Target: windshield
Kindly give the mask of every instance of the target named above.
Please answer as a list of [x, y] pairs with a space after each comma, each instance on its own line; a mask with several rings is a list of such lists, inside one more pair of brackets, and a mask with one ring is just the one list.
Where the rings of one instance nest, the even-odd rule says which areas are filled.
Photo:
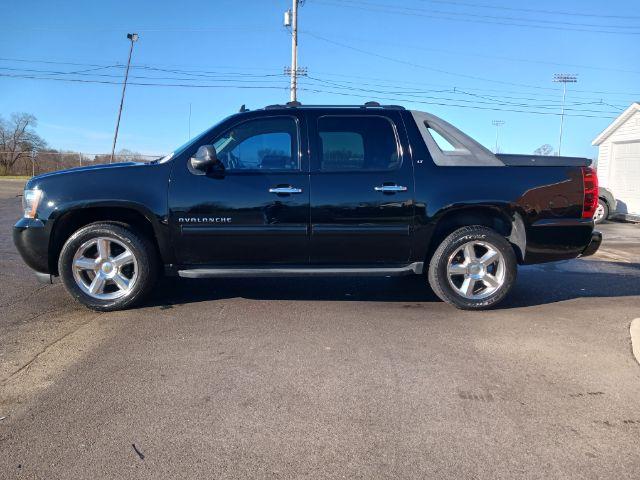
[[158, 160], [158, 163], [162, 163], [166, 162], [170, 160], [175, 156], [181, 153], [191, 145], [196, 142], [198, 142], [208, 133], [210, 129], [208, 129], [203, 132], [194, 138], [189, 140], [167, 155], [166, 155]]
[[170, 160], [174, 157], [180, 154], [192, 145], [198, 143], [214, 128], [221, 123], [225, 121], [228, 117], [227, 117], [212, 127], [199, 134], [199, 135], [189, 140], [179, 147], [172, 152], [156, 161], [161, 164]]

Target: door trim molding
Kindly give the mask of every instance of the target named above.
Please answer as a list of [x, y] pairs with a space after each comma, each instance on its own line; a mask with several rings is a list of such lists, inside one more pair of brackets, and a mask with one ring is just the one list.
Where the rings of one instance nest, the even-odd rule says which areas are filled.
[[385, 235], [406, 236], [410, 236], [410, 225], [353, 225], [331, 224], [311, 224], [311, 232], [313, 236], [346, 235], [361, 235], [365, 236], [372, 235]]
[[306, 236], [308, 232], [308, 226], [305, 224], [289, 224], [285, 225], [244, 225], [240, 226], [218, 225], [181, 225], [181, 233], [186, 236], [199, 236], [206, 235], [229, 236], [255, 235], [260, 236], [270, 236], [285, 235]]

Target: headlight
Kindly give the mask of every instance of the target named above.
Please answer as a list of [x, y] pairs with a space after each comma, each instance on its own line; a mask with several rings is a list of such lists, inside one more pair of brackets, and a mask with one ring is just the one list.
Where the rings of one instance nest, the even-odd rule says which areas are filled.
[[35, 218], [37, 209], [40, 201], [42, 197], [42, 191], [37, 189], [24, 190], [23, 200], [24, 218]]

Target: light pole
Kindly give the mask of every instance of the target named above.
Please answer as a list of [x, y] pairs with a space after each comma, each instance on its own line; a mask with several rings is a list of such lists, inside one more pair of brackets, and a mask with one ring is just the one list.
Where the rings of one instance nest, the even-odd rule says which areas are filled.
[[562, 105], [561, 110], [561, 117], [559, 139], [558, 151], [557, 155], [560, 156], [561, 152], [563, 132], [563, 127], [565, 110], [566, 88], [567, 83], [577, 83], [577, 74], [554, 74], [553, 79], [553, 83], [562, 83], [563, 85]]
[[492, 120], [492, 125], [496, 127], [495, 149], [494, 153], [498, 154], [498, 149], [499, 131], [500, 127], [502, 127], [505, 123], [505, 121], [501, 120]]
[[134, 43], [138, 40], [138, 33], [130, 33], [126, 35], [130, 42], [130, 47], [128, 59], [123, 86], [121, 100], [117, 120], [114, 136], [111, 155], [110, 159], [110, 163], [114, 162], [114, 157], [118, 133], [120, 120], [123, 107], [124, 100], [129, 71], [131, 60]]

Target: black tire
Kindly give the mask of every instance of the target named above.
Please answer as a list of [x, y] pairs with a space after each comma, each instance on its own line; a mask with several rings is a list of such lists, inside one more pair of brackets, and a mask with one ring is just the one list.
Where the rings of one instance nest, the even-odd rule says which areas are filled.
[[600, 218], [596, 218], [594, 213], [594, 222], [595, 224], [599, 224], [603, 222], [608, 219], [609, 215], [609, 208], [607, 202], [601, 198], [599, 198], [598, 201], [598, 207], [602, 207], [603, 209], [603, 214]]
[[[58, 264], [59, 274], [66, 289], [76, 300], [91, 309], [99, 311], [112, 311], [125, 309], [140, 303], [151, 291], [157, 279], [159, 264], [156, 248], [148, 238], [136, 232], [128, 226], [114, 223], [101, 222], [87, 225], [77, 231], [65, 242], [60, 255]], [[85, 292], [77, 283], [73, 273], [72, 264], [77, 251], [89, 241], [100, 237], [111, 239], [125, 246], [135, 257], [137, 265], [137, 274], [136, 279], [128, 292], [119, 298], [109, 299], [98, 299]]]
[[[436, 295], [445, 302], [460, 309], [469, 310], [479, 310], [491, 308], [503, 300], [514, 285], [517, 273], [517, 263], [514, 251], [509, 242], [501, 235], [489, 228], [477, 225], [460, 228], [449, 235], [440, 243], [430, 261], [428, 273], [428, 279], [431, 287]], [[483, 298], [475, 299], [466, 298], [451, 285], [449, 278], [448, 267], [450, 258], [466, 244], [473, 241], [488, 245], [500, 253], [504, 263], [504, 278], [501, 284], [494, 292]], [[478, 289], [487, 288], [483, 282]], [[461, 279], [467, 278], [460, 274]], [[497, 268], [493, 266], [488, 268]]]

